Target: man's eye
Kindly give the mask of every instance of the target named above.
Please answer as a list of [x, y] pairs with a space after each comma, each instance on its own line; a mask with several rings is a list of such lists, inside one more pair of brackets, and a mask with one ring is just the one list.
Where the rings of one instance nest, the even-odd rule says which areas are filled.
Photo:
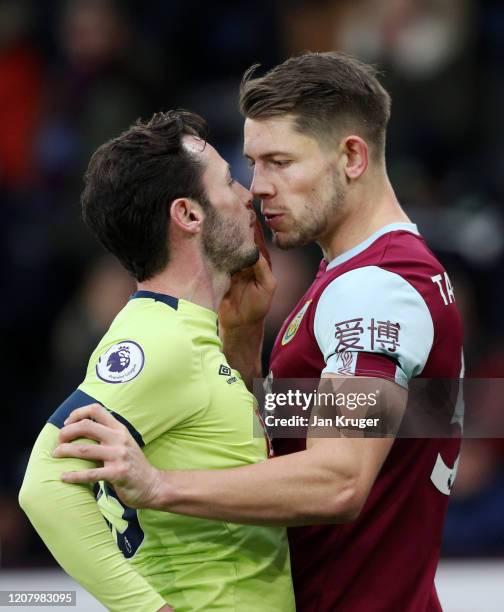
[[249, 168], [253, 168], [255, 165], [255, 161], [253, 159], [247, 158], [247, 163], [249, 167]]
[[290, 160], [272, 160], [272, 164], [277, 167], [285, 167], [290, 164]]
[[234, 178], [230, 178], [228, 181], [228, 185], [231, 186], [235, 183], [235, 179]]

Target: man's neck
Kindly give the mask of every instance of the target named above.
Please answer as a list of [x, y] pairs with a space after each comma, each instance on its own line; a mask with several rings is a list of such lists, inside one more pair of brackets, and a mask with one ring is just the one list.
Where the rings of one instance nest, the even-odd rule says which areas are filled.
[[177, 298], [186, 300], [217, 312], [223, 297], [229, 288], [230, 278], [228, 274], [216, 271], [213, 266], [198, 256], [185, 258], [180, 256], [172, 260], [162, 272], [147, 280], [138, 283], [138, 289], [170, 295]]
[[330, 261], [336, 257], [358, 245], [384, 226], [394, 223], [412, 223], [401, 207], [387, 178], [382, 188], [371, 193], [364, 193], [351, 207], [347, 215], [343, 216], [329, 234], [319, 242], [326, 260]]

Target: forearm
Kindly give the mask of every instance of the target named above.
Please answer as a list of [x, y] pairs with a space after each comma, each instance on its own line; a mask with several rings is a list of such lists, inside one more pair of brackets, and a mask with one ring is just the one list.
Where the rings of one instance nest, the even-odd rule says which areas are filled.
[[262, 377], [262, 369], [261, 356], [264, 333], [264, 320], [250, 326], [235, 328], [231, 330], [220, 328], [220, 334], [223, 344], [223, 351], [231, 367], [239, 371], [248, 389], [252, 391], [253, 379]]
[[73, 459], [53, 459], [51, 453], [57, 442], [58, 429], [51, 425], [45, 425], [33, 449], [19, 498], [20, 504], [35, 528], [61, 566], [109, 609], [120, 611], [135, 610], [158, 611], [166, 602], [126, 560], [118, 549], [100, 512], [90, 488], [84, 485], [70, 485], [59, 481], [61, 471], [91, 466], [90, 462]]
[[[363, 506], [394, 441], [392, 437], [367, 438], [339, 435], [331, 438], [314, 436], [307, 438], [307, 450], [268, 460], [254, 465], [219, 471], [196, 471], [158, 472], [157, 499], [153, 501], [153, 507], [181, 514], [240, 523], [284, 525], [289, 526], [329, 522], [342, 523], [355, 520]], [[384, 404], [400, 423], [407, 397], [406, 391], [393, 383], [385, 381], [382, 395]], [[353, 430], [343, 433], [354, 434]]]
[[324, 449], [312, 449], [248, 466], [218, 471], [194, 471], [160, 472], [159, 496], [153, 504], [157, 509], [204, 518], [240, 523], [290, 526], [326, 522], [345, 522], [354, 518], [355, 512], [354, 500], [356, 493], [354, 472], [342, 462], [339, 470], [322, 456]]

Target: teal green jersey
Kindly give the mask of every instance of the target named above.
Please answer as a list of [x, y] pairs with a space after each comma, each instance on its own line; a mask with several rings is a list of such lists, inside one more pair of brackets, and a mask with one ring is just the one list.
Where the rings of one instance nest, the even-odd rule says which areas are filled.
[[[217, 318], [214, 312], [190, 302], [139, 290], [119, 314], [90, 358], [85, 380], [74, 395], [78, 405], [99, 401], [127, 426], [152, 464], [159, 469], [224, 469], [268, 460], [267, 438], [253, 436], [257, 418], [254, 397], [248, 391], [239, 373], [228, 366], [217, 332]], [[134, 510], [124, 506], [108, 483], [100, 483], [96, 490], [98, 506], [123, 554], [143, 578], [177, 611], [215, 610], [280, 612], [295, 610], [290, 573], [289, 553], [285, 529], [276, 527], [249, 526], [190, 517], [152, 510]], [[59, 427], [70, 408], [69, 404], [55, 413], [50, 422]]]

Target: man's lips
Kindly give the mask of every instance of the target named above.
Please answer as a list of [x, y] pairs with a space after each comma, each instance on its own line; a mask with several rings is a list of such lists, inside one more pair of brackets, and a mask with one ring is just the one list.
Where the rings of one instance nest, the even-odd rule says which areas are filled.
[[269, 228], [273, 230], [277, 229], [278, 225], [281, 223], [283, 216], [284, 218], [284, 213], [264, 213], [264, 215], [265, 221]]

